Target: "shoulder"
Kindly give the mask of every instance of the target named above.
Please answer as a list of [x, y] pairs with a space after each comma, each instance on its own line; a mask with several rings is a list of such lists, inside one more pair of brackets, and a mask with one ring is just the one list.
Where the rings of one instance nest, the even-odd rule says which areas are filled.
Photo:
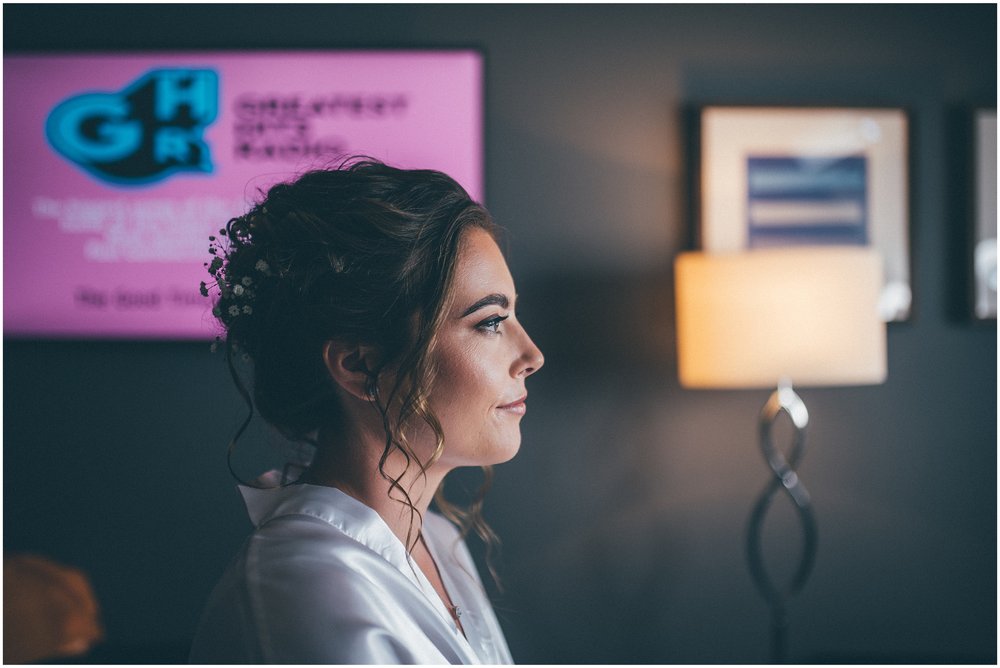
[[244, 491], [248, 507], [257, 528], [248, 540], [246, 547], [248, 569], [288, 569], [295, 570], [319, 568], [326, 572], [341, 566], [354, 570], [361, 564], [384, 562], [385, 567], [401, 570], [406, 566], [407, 556], [403, 547], [375, 511], [334, 488], [304, 485], [275, 490]]
[[[254, 654], [267, 663], [445, 663], [420, 630], [421, 620], [426, 618], [426, 602], [399, 569], [370, 548], [324, 522], [307, 516], [286, 515], [260, 526], [249, 539], [213, 595], [201, 636], [221, 651], [242, 647], [255, 647]], [[233, 637], [232, 641], [217, 643], [225, 634]]]
[[328, 611], [335, 612], [345, 606], [364, 606], [368, 592], [393, 586], [406, 578], [400, 567], [378, 552], [378, 546], [367, 545], [322, 521], [306, 516], [284, 516], [261, 527], [249, 538], [244, 550], [242, 573], [251, 595], [271, 601], [288, 598], [306, 604], [311, 601], [322, 602]]

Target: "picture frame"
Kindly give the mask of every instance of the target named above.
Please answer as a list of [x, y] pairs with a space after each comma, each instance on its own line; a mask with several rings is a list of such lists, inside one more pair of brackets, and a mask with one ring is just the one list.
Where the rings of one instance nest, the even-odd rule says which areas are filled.
[[997, 226], [997, 120], [995, 109], [977, 109], [974, 113], [974, 204], [972, 270], [974, 289], [974, 315], [979, 320], [997, 320], [997, 253], [996, 248]]
[[878, 308], [884, 321], [905, 321], [911, 317], [913, 303], [910, 268], [908, 118], [904, 110], [895, 108], [706, 106], [699, 111], [700, 159], [700, 212], [698, 228], [699, 246], [705, 252], [727, 252], [766, 247], [804, 245], [862, 245], [876, 248], [883, 257], [884, 283]]

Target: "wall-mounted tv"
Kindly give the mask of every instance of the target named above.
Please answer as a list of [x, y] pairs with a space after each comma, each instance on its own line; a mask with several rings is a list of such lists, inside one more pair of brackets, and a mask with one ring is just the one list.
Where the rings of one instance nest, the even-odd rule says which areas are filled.
[[209, 339], [216, 334], [208, 300], [199, 294], [210, 237], [232, 217], [244, 213], [261, 189], [314, 167], [335, 164], [340, 156], [364, 153], [400, 167], [440, 169], [456, 178], [477, 201], [483, 198], [483, 62], [481, 53], [469, 50], [423, 51], [374, 51], [44, 55], [4, 57], [3, 291], [5, 336], [53, 338]]

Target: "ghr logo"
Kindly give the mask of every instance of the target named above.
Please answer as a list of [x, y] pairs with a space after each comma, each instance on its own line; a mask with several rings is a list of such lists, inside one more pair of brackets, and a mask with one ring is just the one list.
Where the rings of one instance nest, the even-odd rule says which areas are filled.
[[212, 172], [210, 150], [202, 138], [203, 129], [216, 119], [218, 107], [218, 77], [214, 71], [203, 69], [155, 69], [147, 73], [119, 93], [86, 93], [66, 99], [52, 110], [46, 122], [46, 138], [57, 152], [98, 179], [118, 184], [140, 184], [158, 181], [178, 171]]

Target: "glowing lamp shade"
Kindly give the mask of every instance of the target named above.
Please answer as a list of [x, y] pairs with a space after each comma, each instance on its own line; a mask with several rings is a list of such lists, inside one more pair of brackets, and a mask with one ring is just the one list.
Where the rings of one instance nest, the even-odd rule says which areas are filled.
[[785, 379], [801, 386], [879, 384], [886, 378], [886, 329], [878, 311], [878, 300], [883, 280], [880, 256], [872, 249], [857, 247], [799, 247], [719, 254], [683, 253], [675, 262], [679, 372], [681, 384], [689, 388], [773, 388]]

